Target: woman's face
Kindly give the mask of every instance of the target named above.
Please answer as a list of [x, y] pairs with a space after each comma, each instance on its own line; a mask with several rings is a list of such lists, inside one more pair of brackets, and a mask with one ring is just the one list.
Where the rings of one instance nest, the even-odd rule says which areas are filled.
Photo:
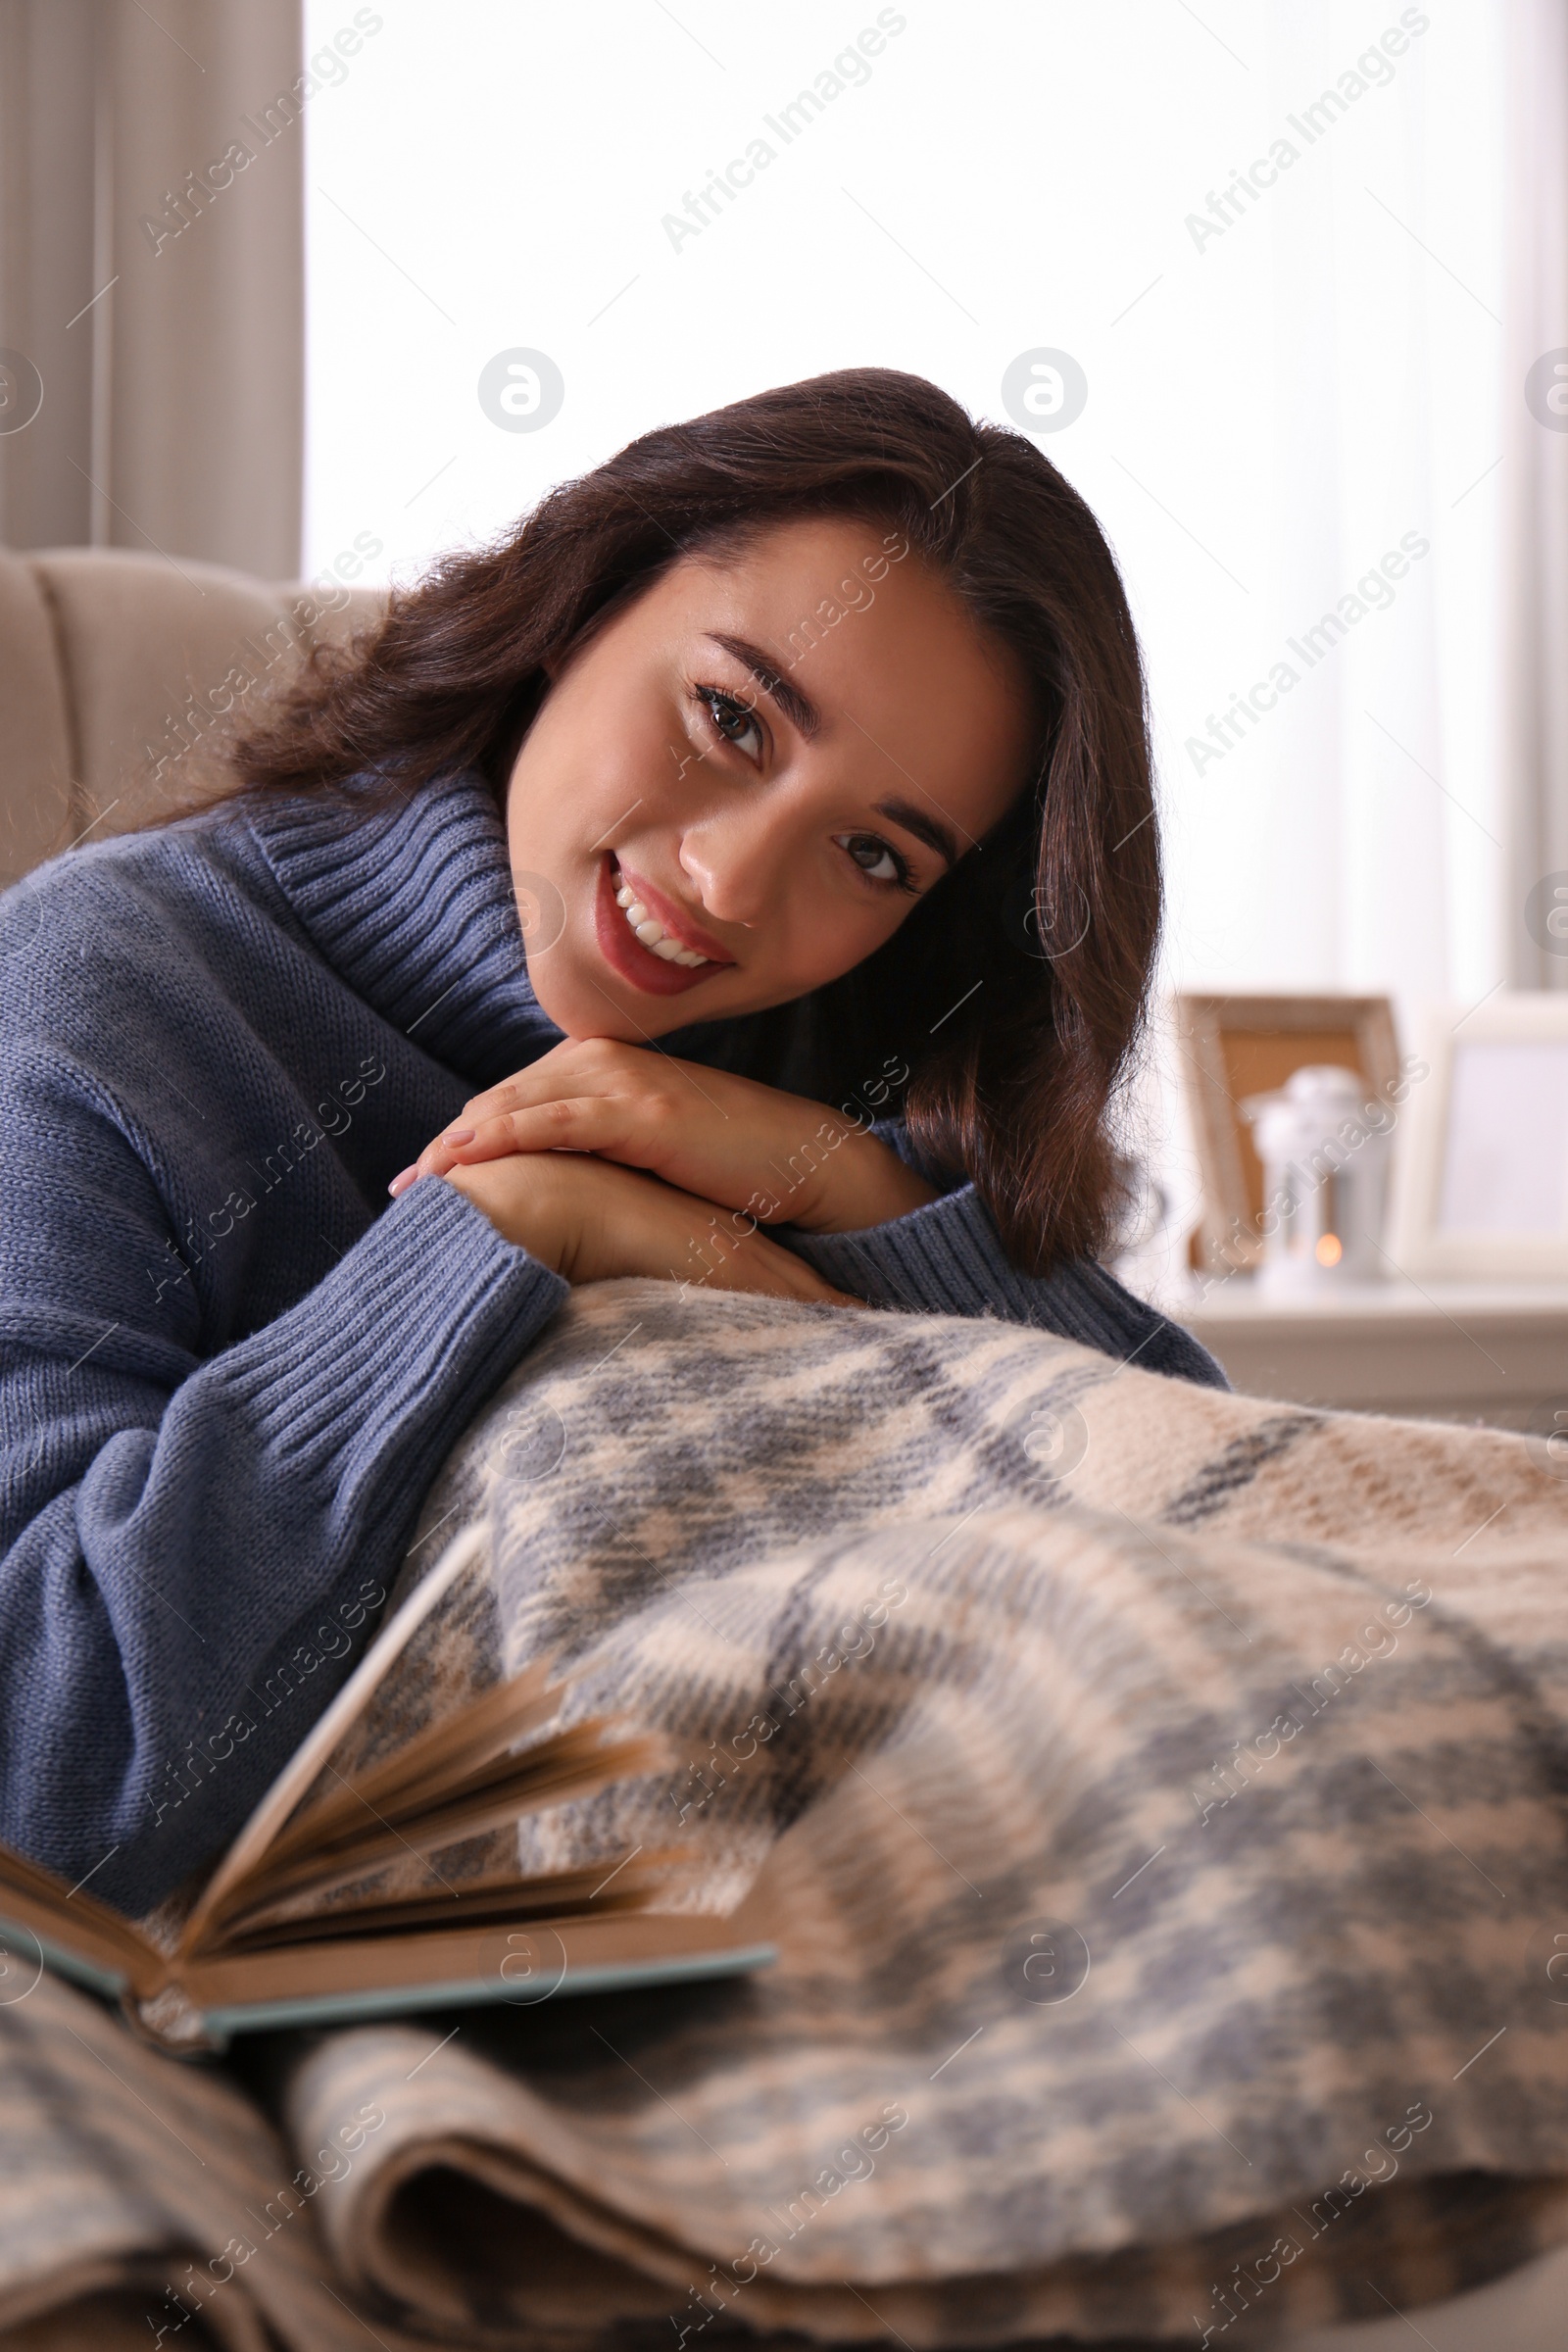
[[1002, 816], [1024, 786], [1032, 725], [1021, 665], [978, 631], [956, 599], [892, 530], [851, 518], [812, 518], [774, 526], [738, 554], [684, 558], [582, 646], [548, 692], [510, 776], [507, 814], [511, 860], [533, 986], [543, 1009], [568, 1037], [636, 1040], [795, 1000], [855, 967], [889, 938], [914, 903]]

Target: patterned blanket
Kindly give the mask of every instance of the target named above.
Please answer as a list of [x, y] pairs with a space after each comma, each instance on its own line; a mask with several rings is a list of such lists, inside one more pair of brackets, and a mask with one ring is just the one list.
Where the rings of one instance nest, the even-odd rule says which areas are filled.
[[[489, 1522], [490, 1583], [442, 1621], [388, 1707], [418, 1716], [452, 1688], [551, 1653], [572, 1665], [571, 1711], [616, 1709], [666, 1731], [677, 1768], [546, 1817], [524, 1840], [530, 1861], [685, 1845], [701, 1867], [672, 1899], [718, 1907], [758, 1882], [774, 1915], [779, 1965], [746, 1982], [359, 2028], [276, 2050], [278, 2122], [314, 2184], [285, 2278], [270, 2232], [204, 2324], [218, 2330], [272, 2266], [259, 2317], [291, 2347], [422, 2337], [554, 2352], [773, 2333], [936, 2347], [1071, 2336], [1238, 2343], [1452, 2292], [1568, 2238], [1568, 1484], [1545, 1448], [1510, 1435], [1291, 1409], [1161, 1380], [1055, 1339], [998, 1323], [829, 1310], [621, 1282], [579, 1293], [457, 1450], [416, 1530], [411, 1579], [468, 1519]], [[210, 2257], [198, 2214], [128, 2180], [160, 2117], [207, 2156], [205, 2099], [233, 2133], [249, 2112], [228, 2085], [106, 2039], [142, 2151], [78, 2109], [88, 2004], [49, 1984], [0, 2014], [0, 2147], [40, 2114], [75, 2113], [72, 2162], [115, 2221], [76, 2229], [101, 2279]], [[39, 2304], [60, 2267], [55, 2197], [0, 2199], [0, 2283]], [[280, 2152], [257, 2118], [251, 2171], [276, 2178]]]

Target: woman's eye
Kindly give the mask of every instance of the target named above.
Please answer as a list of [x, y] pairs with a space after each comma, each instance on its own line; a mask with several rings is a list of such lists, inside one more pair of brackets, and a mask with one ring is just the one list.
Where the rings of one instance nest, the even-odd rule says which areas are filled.
[[761, 730], [751, 709], [735, 697], [716, 688], [699, 687], [695, 691], [697, 700], [703, 705], [715, 730], [728, 742], [740, 749], [745, 757], [760, 764], [764, 746]]
[[843, 848], [869, 880], [893, 884], [907, 890], [911, 887], [909, 870], [904, 859], [881, 838], [873, 835], [853, 833], [834, 837], [836, 843]]

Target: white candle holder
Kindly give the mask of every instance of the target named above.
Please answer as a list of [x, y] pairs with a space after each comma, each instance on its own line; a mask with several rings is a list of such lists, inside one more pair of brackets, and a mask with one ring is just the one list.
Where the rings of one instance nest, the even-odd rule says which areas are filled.
[[1239, 1108], [1250, 1124], [1264, 1172], [1263, 1253], [1257, 1281], [1265, 1291], [1298, 1294], [1383, 1276], [1379, 1250], [1386, 1216], [1390, 1116], [1383, 1104], [1369, 1100], [1364, 1079], [1347, 1067], [1311, 1064], [1296, 1070], [1279, 1093], [1244, 1100]]

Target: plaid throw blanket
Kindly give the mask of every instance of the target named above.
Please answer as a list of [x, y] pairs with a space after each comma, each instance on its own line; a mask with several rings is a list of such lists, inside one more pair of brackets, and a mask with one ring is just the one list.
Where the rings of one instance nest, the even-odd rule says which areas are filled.
[[[288, 2345], [335, 2344], [359, 2309], [381, 2334], [572, 2349], [774, 2332], [929, 2347], [1071, 2335], [1238, 2343], [1448, 2293], [1568, 2238], [1568, 1881], [1563, 1805], [1568, 1669], [1568, 1481], [1524, 1438], [1296, 1410], [1164, 1381], [1050, 1337], [996, 1323], [837, 1311], [623, 1283], [579, 1293], [457, 1451], [416, 1531], [411, 1577], [470, 1517], [490, 1523], [491, 1581], [438, 1625], [388, 1706], [416, 1720], [446, 1689], [553, 1653], [573, 1665], [572, 1711], [618, 1709], [667, 1732], [677, 1768], [545, 1818], [525, 1838], [530, 1861], [687, 1843], [704, 1865], [691, 1901], [729, 1902], [761, 1873], [782, 1952], [776, 1969], [731, 1984], [360, 2028], [291, 2048], [276, 2096], [294, 2163], [335, 2145], [346, 2117], [379, 2116], [298, 2219], [299, 2274], [265, 2316]], [[17, 2149], [16, 2118], [72, 2106], [81, 2175], [125, 2174], [117, 2126], [95, 2142], [66, 2036], [90, 2005], [57, 1989], [0, 2012], [0, 2141]], [[191, 2216], [139, 2186], [114, 2225], [78, 2230], [105, 2274], [207, 2244]], [[140, 2049], [104, 2047], [123, 2075], [205, 2154], [204, 2098], [240, 2130], [238, 2097]], [[35, 2289], [64, 2217], [46, 2194], [19, 2225], [0, 2210], [0, 2278]]]

